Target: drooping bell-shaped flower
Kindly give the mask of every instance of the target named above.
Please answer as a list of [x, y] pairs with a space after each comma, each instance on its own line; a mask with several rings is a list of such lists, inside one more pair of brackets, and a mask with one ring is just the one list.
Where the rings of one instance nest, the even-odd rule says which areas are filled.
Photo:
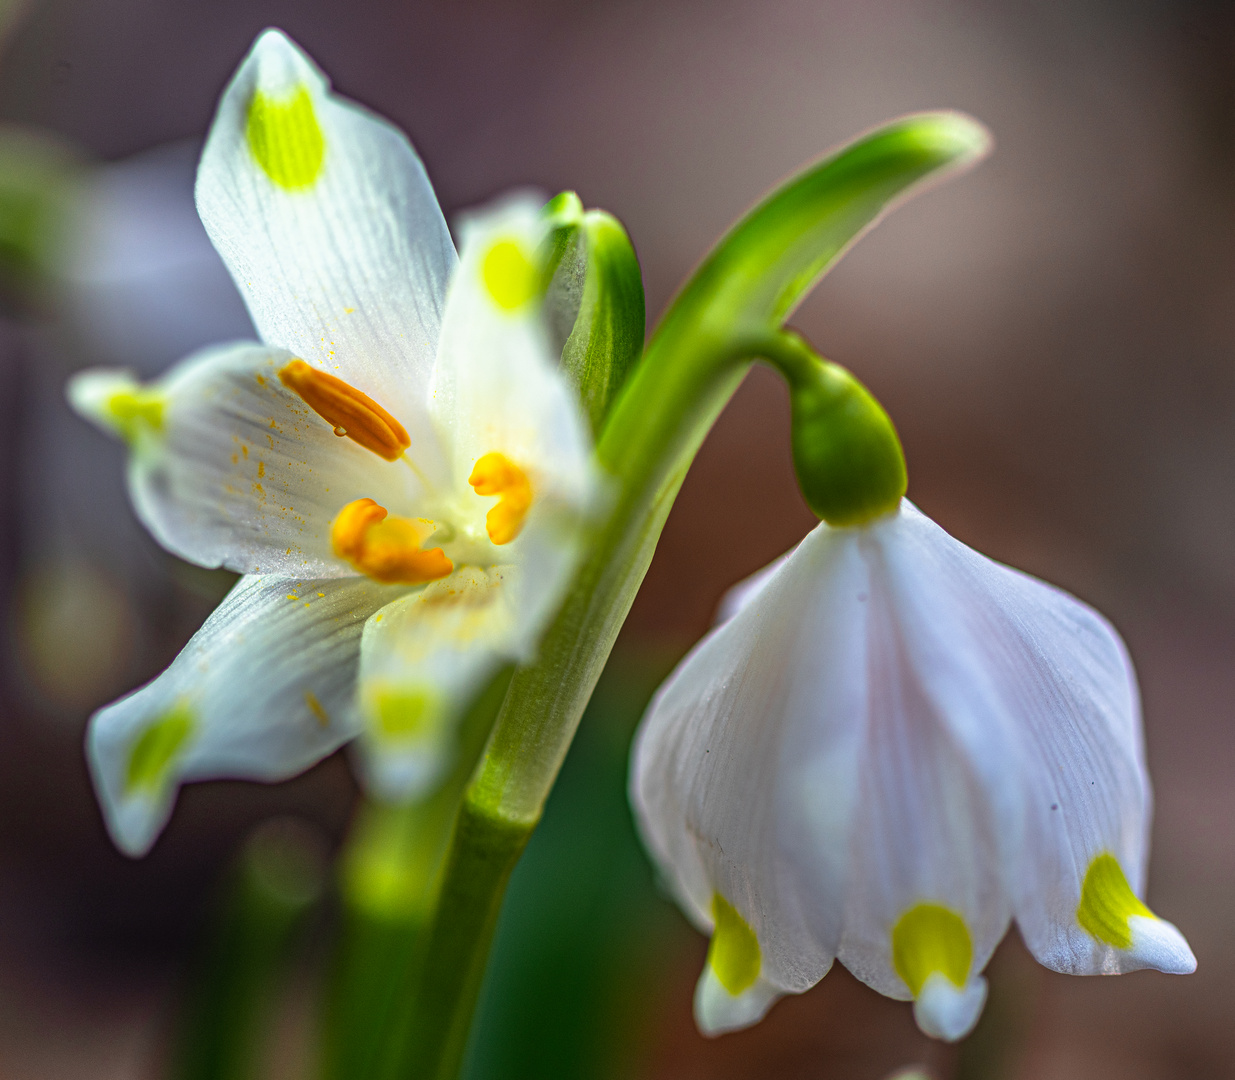
[[[1143, 968], [1189, 973], [1196, 963], [1182, 935], [1143, 904], [1151, 800], [1134, 670], [1117, 632], [1092, 609], [1056, 588], [985, 558], [948, 535], [906, 500], [899, 446], [886, 416], [841, 369], [825, 365], [814, 389], [830, 381], [832, 408], [813, 407], [803, 385], [794, 386], [795, 456], [808, 500], [842, 525], [822, 523], [790, 553], [730, 593], [719, 622], [661, 687], [641, 725], [633, 755], [631, 794], [645, 842], [685, 911], [712, 941], [695, 1000], [697, 1023], [712, 1034], [759, 1021], [778, 995], [809, 989], [838, 958], [855, 976], [889, 997], [913, 1000], [917, 1024], [931, 1036], [955, 1040], [973, 1028], [985, 1000], [984, 966], [1014, 917], [1034, 957], [1053, 970], [1078, 974], [1117, 973]], [[832, 443], [807, 446], [812, 419], [827, 427]]]
[[465, 221], [459, 259], [420, 160], [401, 131], [333, 93], [321, 72], [281, 33], [263, 33], [224, 93], [199, 166], [196, 198], [203, 222], [247, 302], [262, 342], [220, 346], [192, 357], [147, 387], [118, 372], [86, 372], [69, 386], [77, 410], [130, 443], [130, 488], [137, 513], [165, 548], [199, 565], [226, 567], [247, 574], [162, 677], [95, 715], [88, 735], [91, 766], [113, 837], [129, 853], [146, 851], [168, 816], [180, 781], [224, 776], [275, 779], [291, 776], [359, 734], [366, 780], [378, 794], [405, 798], [431, 787], [452, 758], [457, 721], [468, 702], [503, 663], [530, 658], [575, 566], [597, 485], [586, 422], [549, 341], [541, 310], [546, 219], [530, 198], [513, 199]]

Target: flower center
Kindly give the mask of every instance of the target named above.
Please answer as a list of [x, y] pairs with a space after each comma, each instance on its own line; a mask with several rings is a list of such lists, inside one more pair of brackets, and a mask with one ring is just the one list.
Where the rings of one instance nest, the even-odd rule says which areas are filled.
[[500, 452], [490, 452], [478, 459], [468, 481], [479, 496], [499, 496], [499, 502], [486, 514], [486, 528], [491, 542], [499, 546], [513, 541], [521, 530], [532, 501], [532, 489], [526, 473]]
[[282, 384], [301, 397], [310, 408], [332, 426], [337, 436], [345, 436], [388, 461], [397, 461], [411, 444], [410, 437], [398, 420], [365, 394], [337, 377], [317, 369], [300, 359], [293, 359], [277, 373]]
[[331, 528], [331, 542], [335, 554], [372, 579], [388, 584], [421, 584], [445, 577], [453, 571], [453, 564], [440, 547], [422, 550], [421, 544], [435, 530], [431, 522], [388, 516], [387, 510], [368, 497], [348, 503], [336, 517]]

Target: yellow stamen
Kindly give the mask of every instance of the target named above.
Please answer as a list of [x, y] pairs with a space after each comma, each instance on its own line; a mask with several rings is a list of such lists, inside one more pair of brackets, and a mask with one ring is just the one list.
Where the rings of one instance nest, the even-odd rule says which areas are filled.
[[368, 497], [347, 504], [335, 518], [330, 532], [334, 553], [368, 577], [386, 584], [419, 584], [443, 578], [453, 572], [453, 564], [440, 547], [422, 551], [420, 545], [433, 530], [406, 518], [389, 518], [387, 510]]
[[1077, 918], [1080, 925], [1094, 937], [1114, 947], [1127, 950], [1132, 946], [1132, 934], [1129, 922], [1130, 915], [1155, 918], [1153, 913], [1133, 892], [1117, 859], [1113, 854], [1107, 852], [1099, 855], [1091, 862], [1082, 885], [1081, 898], [1077, 911]]
[[963, 919], [950, 909], [934, 903], [919, 903], [905, 912], [892, 930], [891, 937], [893, 966], [916, 998], [929, 976], [938, 971], [957, 987], [964, 987], [968, 979], [972, 960], [972, 944], [970, 935]]
[[486, 515], [486, 527], [490, 540], [496, 545], [503, 545], [512, 541], [519, 535], [532, 501], [532, 489], [526, 473], [500, 452], [490, 452], [478, 459], [468, 481], [479, 496], [499, 496], [499, 501]]
[[332, 427], [339, 437], [345, 436], [388, 461], [397, 461], [410, 445], [410, 437], [398, 420], [365, 394], [337, 377], [317, 369], [300, 359], [293, 359], [278, 372], [279, 380], [296, 394]]

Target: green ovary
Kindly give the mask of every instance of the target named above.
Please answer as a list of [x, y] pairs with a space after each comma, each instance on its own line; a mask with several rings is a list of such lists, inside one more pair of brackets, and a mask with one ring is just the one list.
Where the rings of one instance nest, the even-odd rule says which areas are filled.
[[757, 938], [751, 927], [720, 893], [714, 893], [712, 909], [715, 924], [709, 948], [708, 961], [717, 979], [728, 993], [734, 996], [741, 994], [755, 983], [761, 971], [761, 953]]
[[159, 717], [143, 730], [130, 749], [125, 785], [127, 793], [157, 793], [166, 782], [172, 766], [184, 748], [195, 727], [194, 715], [187, 704], [181, 703]]
[[314, 184], [321, 170], [324, 156], [324, 137], [316, 117], [311, 97], [306, 87], [300, 86], [288, 99], [276, 100], [260, 91], [255, 92], [249, 106], [246, 131], [248, 144], [254, 157], [263, 170], [275, 184], [289, 191], [306, 189]]
[[892, 961], [895, 969], [916, 998], [929, 976], [937, 972], [942, 974], [958, 988], [966, 984], [972, 963], [972, 942], [964, 920], [950, 909], [934, 903], [920, 903], [905, 912], [892, 930]]
[[1082, 885], [1081, 898], [1077, 911], [1077, 920], [1084, 929], [1100, 941], [1120, 949], [1129, 949], [1133, 943], [1128, 919], [1133, 915], [1154, 918], [1153, 912], [1135, 896], [1116, 857], [1108, 852], [1099, 855], [1091, 862]]

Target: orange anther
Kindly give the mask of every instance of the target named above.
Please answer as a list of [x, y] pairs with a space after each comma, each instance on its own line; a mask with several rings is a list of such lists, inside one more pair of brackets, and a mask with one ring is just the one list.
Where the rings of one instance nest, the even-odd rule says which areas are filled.
[[397, 461], [410, 445], [410, 437], [398, 420], [365, 394], [337, 377], [313, 367], [301, 359], [293, 359], [278, 372], [280, 382], [296, 394], [332, 427], [338, 436], [345, 436], [388, 461]]
[[388, 584], [421, 584], [448, 576], [453, 570], [453, 564], [440, 547], [422, 551], [420, 544], [433, 531], [407, 518], [389, 517], [386, 509], [368, 497], [346, 504], [332, 523], [331, 540], [335, 554], [372, 579]]
[[486, 528], [491, 541], [496, 545], [508, 544], [518, 536], [532, 502], [532, 489], [526, 473], [502, 453], [490, 452], [478, 459], [468, 481], [479, 496], [499, 496], [499, 502], [486, 514]]

